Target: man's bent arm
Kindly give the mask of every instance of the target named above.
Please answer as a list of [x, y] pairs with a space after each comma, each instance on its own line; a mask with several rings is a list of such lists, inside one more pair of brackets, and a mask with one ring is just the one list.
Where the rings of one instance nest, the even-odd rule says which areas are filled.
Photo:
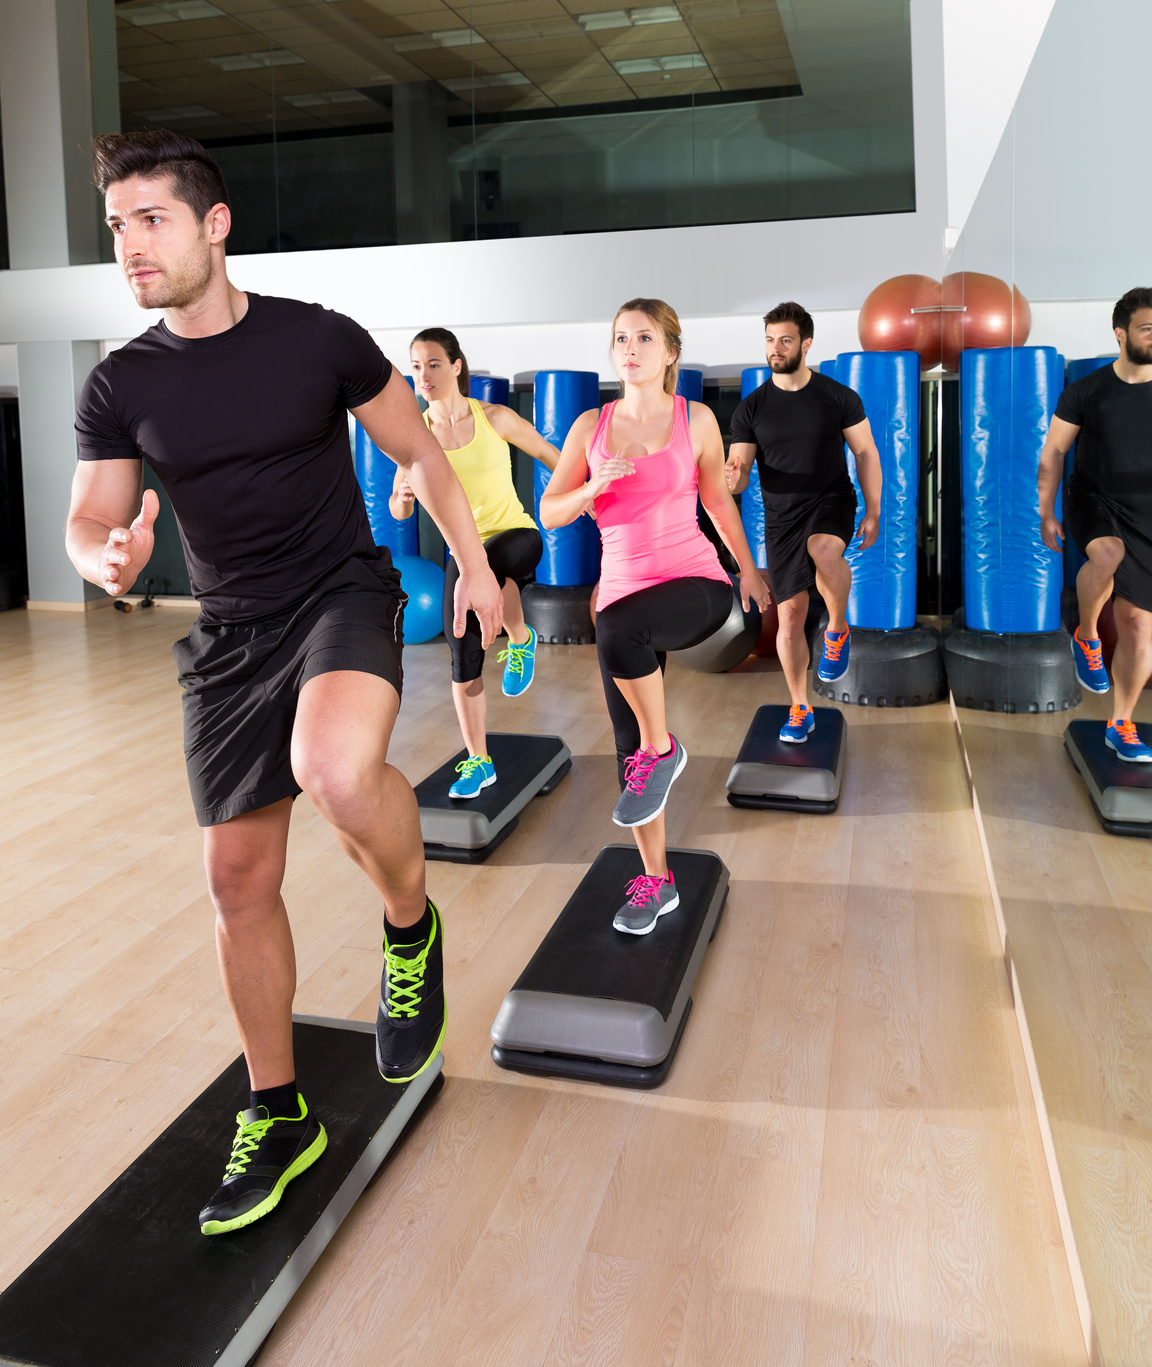
[[747, 488], [751, 470], [757, 448], [754, 443], [731, 442], [725, 468], [725, 473], [730, 493], [734, 495], [741, 493]]
[[1038, 485], [1039, 509], [1042, 518], [1053, 515], [1057, 495], [1063, 474], [1065, 459], [1079, 432], [1079, 427], [1053, 415], [1040, 456], [1037, 481]]
[[82, 577], [114, 595], [127, 592], [146, 564], [152, 548], [150, 529], [155, 513], [147, 520], [148, 536], [134, 538], [116, 537], [120, 545], [111, 544], [115, 533], [132, 533], [134, 520], [141, 509], [143, 486], [142, 463], [140, 459], [127, 458], [96, 461], [79, 461], [73, 479], [71, 501], [65, 529], [65, 546], [70, 559]]
[[453, 625], [457, 635], [463, 634], [465, 609], [471, 605], [481, 624], [483, 646], [489, 645], [499, 630], [503, 609], [503, 595], [490, 569], [466, 495], [445, 454], [425, 424], [410, 388], [395, 368], [384, 389], [369, 402], [351, 410], [374, 443], [405, 471], [412, 489], [441, 532], [462, 572], [457, 588], [456, 619]]
[[871, 432], [869, 420], [865, 419], [843, 431], [844, 440], [855, 457], [857, 475], [865, 502], [865, 515], [878, 517], [880, 512], [883, 476], [878, 449]]

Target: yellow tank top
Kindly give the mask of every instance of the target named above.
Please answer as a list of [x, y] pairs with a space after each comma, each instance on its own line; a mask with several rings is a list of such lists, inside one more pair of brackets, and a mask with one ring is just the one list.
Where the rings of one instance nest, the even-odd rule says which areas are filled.
[[[531, 528], [536, 524], [519, 501], [513, 482], [509, 446], [492, 428], [477, 400], [469, 398], [474, 424], [474, 437], [466, 446], [444, 452], [462, 485], [472, 510], [481, 542], [512, 528]], [[425, 422], [430, 427], [428, 415], [425, 411]]]

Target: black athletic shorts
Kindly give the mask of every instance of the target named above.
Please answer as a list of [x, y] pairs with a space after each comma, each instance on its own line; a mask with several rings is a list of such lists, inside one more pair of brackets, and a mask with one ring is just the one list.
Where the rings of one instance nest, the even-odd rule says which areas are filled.
[[847, 546], [853, 539], [856, 529], [857, 502], [854, 489], [834, 486], [831, 490], [817, 497], [796, 518], [785, 525], [767, 523], [765, 529], [766, 574], [774, 602], [779, 603], [807, 590], [816, 583], [815, 566], [807, 550], [807, 540], [811, 535], [828, 534], [839, 537]]
[[1084, 555], [1089, 542], [1100, 537], [1117, 537], [1124, 543], [1125, 555], [1114, 576], [1114, 593], [1144, 611], [1152, 611], [1152, 528], [1140, 529], [1129, 510], [1098, 492], [1073, 485], [1068, 490], [1064, 511], [1064, 529]]
[[300, 793], [291, 768], [290, 746], [298, 698], [304, 683], [319, 674], [349, 669], [382, 677], [402, 692], [402, 619], [406, 598], [400, 589], [400, 577], [385, 551], [376, 562], [354, 556], [327, 576], [303, 601], [268, 618], [238, 623], [198, 623], [173, 648], [183, 694], [185, 752], [189, 782], [198, 824], [206, 828]]

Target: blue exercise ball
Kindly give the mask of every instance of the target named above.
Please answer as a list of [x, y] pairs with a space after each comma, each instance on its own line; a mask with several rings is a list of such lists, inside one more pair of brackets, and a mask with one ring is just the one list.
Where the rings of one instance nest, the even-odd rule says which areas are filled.
[[404, 613], [403, 639], [407, 645], [425, 643], [432, 640], [441, 633], [443, 625], [443, 598], [445, 578], [444, 570], [428, 559], [411, 555], [396, 555], [392, 561], [401, 574], [402, 588], [409, 600]]

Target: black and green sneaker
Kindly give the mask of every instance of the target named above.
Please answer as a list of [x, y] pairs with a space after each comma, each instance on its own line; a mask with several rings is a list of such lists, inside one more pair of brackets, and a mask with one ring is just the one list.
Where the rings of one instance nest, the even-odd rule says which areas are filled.
[[388, 1082], [406, 1083], [425, 1070], [435, 1057], [443, 1041], [446, 1029], [446, 1009], [443, 987], [442, 922], [436, 906], [429, 900], [428, 909], [431, 915], [431, 930], [426, 939], [410, 944], [389, 943], [398, 934], [385, 923], [384, 966], [376, 1027], [377, 1063], [382, 1077]]
[[310, 1111], [303, 1097], [298, 1094], [301, 1114], [297, 1117], [270, 1117], [264, 1105], [237, 1114], [238, 1127], [223, 1182], [199, 1216], [201, 1232], [206, 1235], [220, 1234], [239, 1229], [263, 1217], [278, 1205], [286, 1185], [313, 1164], [322, 1154], [327, 1144], [326, 1131]]

